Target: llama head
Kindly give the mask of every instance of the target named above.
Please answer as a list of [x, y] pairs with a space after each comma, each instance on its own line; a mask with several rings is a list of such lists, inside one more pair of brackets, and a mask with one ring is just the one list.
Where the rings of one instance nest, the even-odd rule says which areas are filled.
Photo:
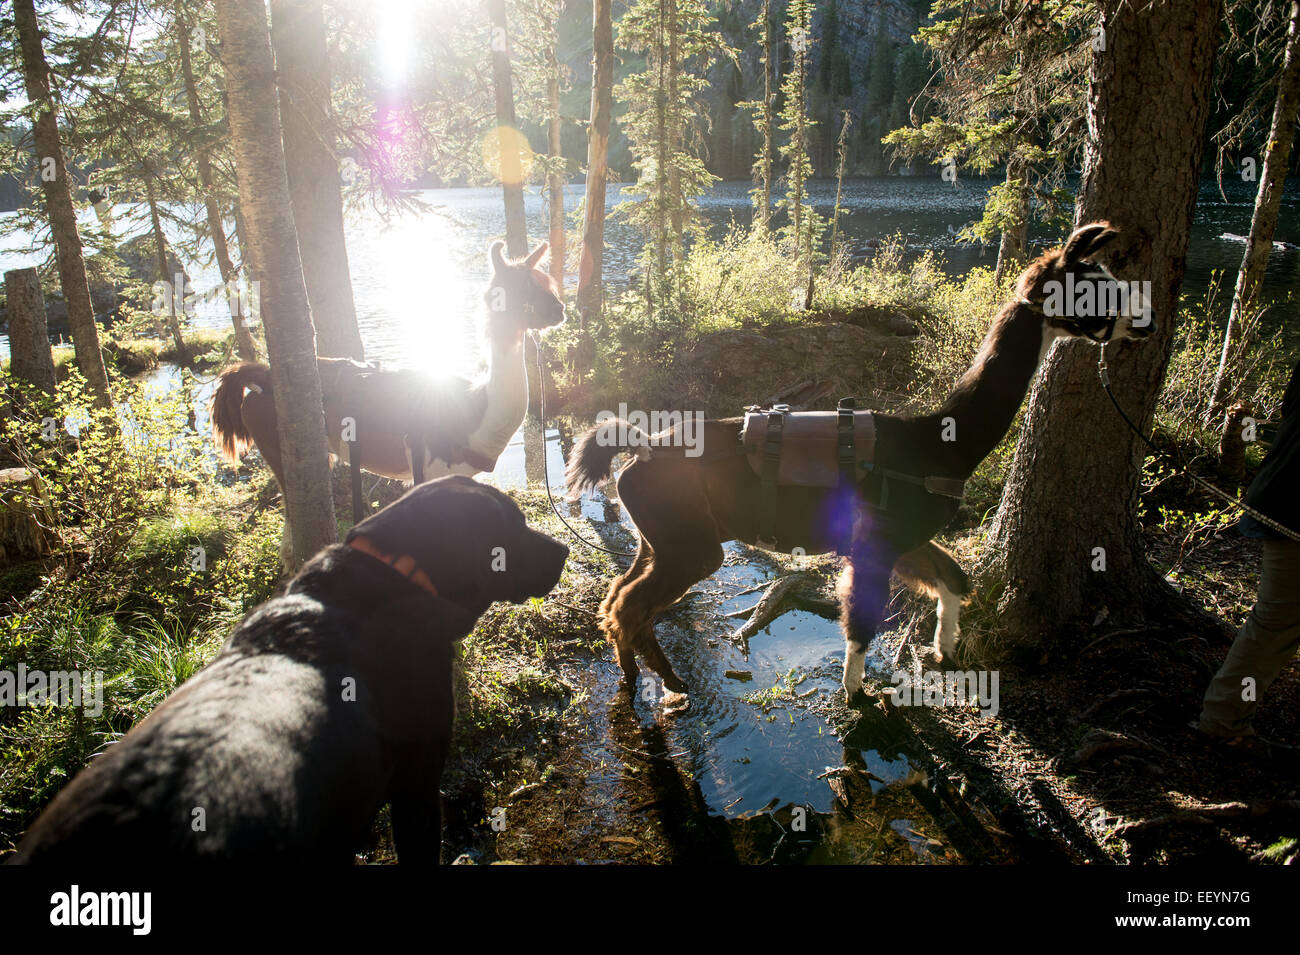
[[1150, 282], [1125, 282], [1118, 279], [1096, 258], [1098, 252], [1119, 237], [1120, 233], [1107, 222], [1095, 222], [1076, 229], [1062, 247], [1045, 253], [1021, 275], [1016, 288], [1019, 299], [1043, 314], [1045, 332], [1058, 337], [1084, 338], [1099, 343], [1147, 337], [1157, 329], [1150, 310]]
[[504, 257], [504, 243], [497, 241], [490, 246], [489, 256], [492, 272], [485, 298], [489, 314], [488, 333], [509, 332], [521, 336], [525, 330], [552, 327], [563, 322], [565, 317], [564, 306], [560, 291], [552, 277], [537, 266], [549, 247], [544, 241], [523, 260], [511, 262]]

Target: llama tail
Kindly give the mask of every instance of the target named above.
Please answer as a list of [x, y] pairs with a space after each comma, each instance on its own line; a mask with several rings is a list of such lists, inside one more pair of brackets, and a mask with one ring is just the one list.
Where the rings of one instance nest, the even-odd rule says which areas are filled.
[[610, 418], [578, 438], [570, 455], [566, 470], [566, 483], [570, 494], [576, 495], [595, 488], [599, 482], [609, 477], [613, 460], [620, 452], [632, 450], [641, 458], [647, 453], [651, 438], [644, 431], [618, 418]]
[[242, 406], [246, 389], [269, 392], [271, 387], [269, 366], [253, 362], [242, 362], [227, 367], [221, 372], [211, 407], [212, 432], [214, 441], [226, 461], [233, 464], [238, 463], [239, 455], [253, 444], [253, 437], [243, 419]]

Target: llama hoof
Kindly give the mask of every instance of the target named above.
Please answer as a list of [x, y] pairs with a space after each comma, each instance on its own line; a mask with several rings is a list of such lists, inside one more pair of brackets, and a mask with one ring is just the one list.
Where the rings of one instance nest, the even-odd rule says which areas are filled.
[[688, 695], [684, 692], [675, 692], [670, 690], [666, 690], [662, 698], [662, 702], [666, 711], [681, 711], [689, 707], [690, 699]]
[[665, 695], [675, 694], [684, 696], [687, 692], [687, 686], [683, 681], [674, 675], [670, 674], [662, 677], [665, 690]]
[[850, 692], [846, 689], [846, 693], [847, 705], [853, 709], [864, 709], [877, 703], [877, 699], [873, 696], [867, 693], [860, 684], [854, 691]]

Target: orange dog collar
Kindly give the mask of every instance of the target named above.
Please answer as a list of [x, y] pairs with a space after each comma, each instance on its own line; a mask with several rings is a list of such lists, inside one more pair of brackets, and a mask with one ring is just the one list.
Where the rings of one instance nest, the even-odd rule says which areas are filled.
[[424, 571], [417, 566], [414, 558], [409, 555], [394, 556], [380, 550], [371, 539], [363, 535], [359, 535], [346, 543], [351, 547], [388, 565], [415, 584], [433, 595], [438, 597], [438, 591]]

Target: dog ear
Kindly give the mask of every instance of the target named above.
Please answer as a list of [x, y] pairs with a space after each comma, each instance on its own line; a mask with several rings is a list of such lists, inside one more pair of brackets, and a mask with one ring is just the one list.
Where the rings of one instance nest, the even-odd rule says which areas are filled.
[[505, 247], [505, 243], [498, 240], [490, 245], [489, 257], [494, 273], [499, 274], [507, 269], [507, 265], [503, 254]]
[[1082, 226], [1074, 231], [1066, 242], [1062, 255], [1064, 261], [1068, 264], [1079, 262], [1089, 257], [1118, 237], [1119, 233], [1108, 222], [1102, 221]]
[[549, 242], [543, 241], [540, 245], [529, 254], [523, 263], [530, 269], [536, 266], [537, 264], [547, 252], [549, 248]]

